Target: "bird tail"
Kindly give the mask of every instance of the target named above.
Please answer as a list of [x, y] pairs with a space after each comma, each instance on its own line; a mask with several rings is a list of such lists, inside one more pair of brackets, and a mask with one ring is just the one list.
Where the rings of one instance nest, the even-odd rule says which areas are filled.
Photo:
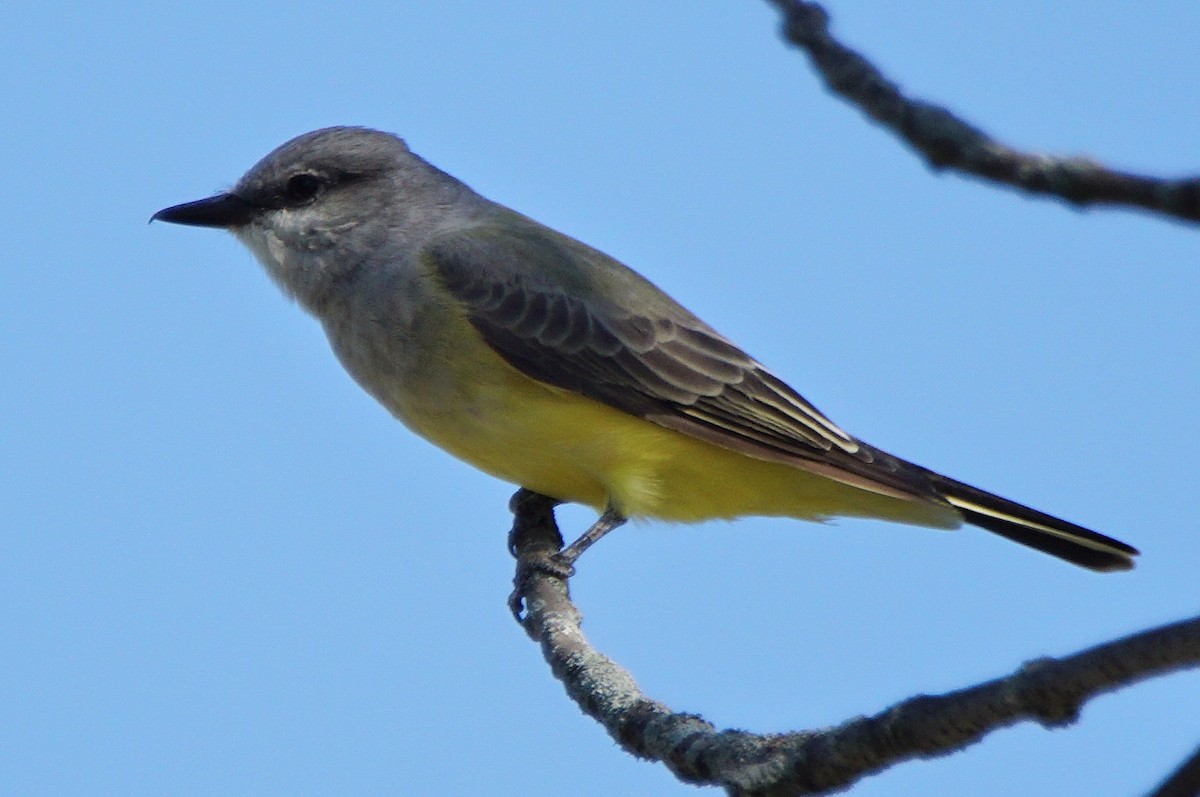
[[934, 489], [942, 499], [961, 512], [966, 522], [1021, 544], [1095, 571], [1129, 570], [1134, 566], [1133, 558], [1139, 551], [1123, 542], [927, 470], [927, 475]]

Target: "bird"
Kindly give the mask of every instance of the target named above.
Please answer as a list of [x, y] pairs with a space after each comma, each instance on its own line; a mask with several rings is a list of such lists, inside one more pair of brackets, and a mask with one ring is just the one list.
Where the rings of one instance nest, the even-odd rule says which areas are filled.
[[228, 230], [249, 249], [280, 288], [320, 322], [339, 361], [359, 385], [413, 432], [480, 470], [552, 500], [585, 504], [602, 513], [594, 526], [564, 553], [568, 566], [588, 544], [631, 518], [690, 523], [747, 516], [779, 516], [814, 521], [857, 516], [940, 529], [974, 526], [1093, 571], [1129, 570], [1138, 550], [1123, 542], [959, 481], [888, 453], [848, 433], [782, 379], [635, 271], [602, 252], [485, 197], [411, 151], [401, 137], [369, 128], [338, 126], [302, 134], [268, 153], [227, 191], [158, 211], [150, 220]]

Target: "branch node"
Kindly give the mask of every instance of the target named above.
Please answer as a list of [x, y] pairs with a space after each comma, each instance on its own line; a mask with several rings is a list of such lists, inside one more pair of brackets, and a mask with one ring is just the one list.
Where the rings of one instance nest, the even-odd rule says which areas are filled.
[[1085, 698], [1085, 691], [1077, 680], [1062, 677], [1060, 662], [1051, 658], [1040, 658], [1026, 662], [1010, 680], [1005, 696], [1021, 712], [1032, 717], [1046, 728], [1064, 727], [1077, 721]]

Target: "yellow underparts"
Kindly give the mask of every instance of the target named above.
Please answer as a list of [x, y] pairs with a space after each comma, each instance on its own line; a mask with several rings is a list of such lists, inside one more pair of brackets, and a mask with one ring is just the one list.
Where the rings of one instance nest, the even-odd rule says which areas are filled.
[[935, 527], [956, 527], [960, 520], [956, 511], [925, 502], [883, 496], [787, 465], [760, 460], [699, 440], [526, 377], [490, 351], [471, 364], [457, 359], [458, 372], [447, 392], [403, 413], [406, 424], [438, 446], [492, 475], [549, 496], [602, 509], [611, 506], [625, 516], [688, 522], [752, 515], [783, 516], [815, 520], [838, 516], [873, 517]]

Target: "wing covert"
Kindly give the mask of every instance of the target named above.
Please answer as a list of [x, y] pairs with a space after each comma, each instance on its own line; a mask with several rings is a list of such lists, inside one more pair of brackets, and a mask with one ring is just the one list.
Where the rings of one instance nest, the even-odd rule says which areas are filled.
[[619, 262], [539, 225], [539, 229], [523, 235], [497, 226], [461, 231], [434, 241], [424, 250], [423, 260], [450, 293], [462, 302], [471, 324], [500, 356], [531, 378], [593, 398], [619, 410], [748, 455], [804, 467], [820, 463], [822, 472], [854, 474], [858, 479], [908, 495], [927, 495], [928, 487], [896, 459], [851, 437], [762, 365]]

